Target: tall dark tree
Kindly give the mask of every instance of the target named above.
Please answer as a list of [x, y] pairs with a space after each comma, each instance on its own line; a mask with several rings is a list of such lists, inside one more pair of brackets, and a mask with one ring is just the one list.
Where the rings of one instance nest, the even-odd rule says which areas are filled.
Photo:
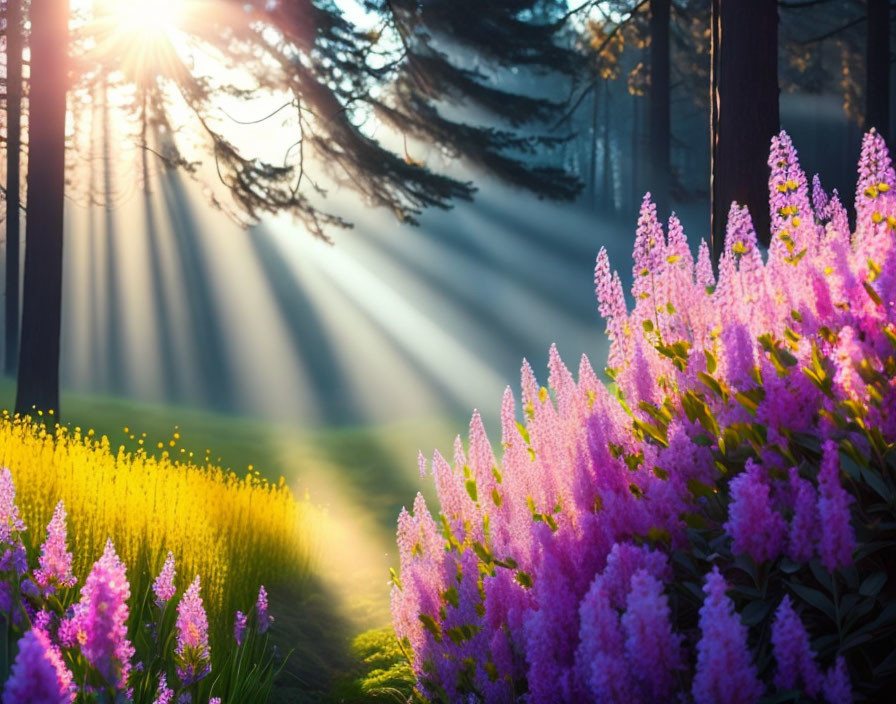
[[652, 194], [660, 212], [665, 214], [668, 210], [671, 178], [670, 151], [671, 136], [670, 91], [670, 24], [671, 0], [650, 0], [650, 82], [648, 94], [649, 98], [649, 150], [651, 166], [651, 182]]
[[[414, 155], [416, 144], [436, 146], [435, 154], [463, 159], [501, 180], [550, 198], [573, 198], [581, 187], [576, 177], [534, 156], [546, 146], [559, 145], [566, 137], [539, 131], [558, 117], [562, 104], [529, 91], [532, 76], [570, 73], [580, 56], [557, 40], [564, 3], [559, 0], [517, 0], [483, 3], [478, 0], [366, 0], [365, 7], [379, 20], [375, 28], [354, 27], [334, 0], [296, 0], [273, 3], [263, 0], [221, 0], [210, 13], [207, 4], [186, 1], [175, 31], [212, 47], [221, 60], [214, 77], [200, 74], [167, 31], [148, 32], [113, 3], [98, 5], [92, 21], [78, 32], [73, 48], [84, 86], [116, 75], [136, 87], [133, 109], [141, 124], [136, 136], [159, 132], [161, 148], [153, 151], [168, 168], [182, 168], [196, 176], [198, 162], [212, 156], [219, 185], [208, 184], [212, 202], [247, 224], [269, 213], [289, 213], [302, 220], [311, 234], [328, 239], [331, 226], [350, 225], [324, 206], [323, 170], [331, 180], [356, 190], [368, 205], [390, 209], [402, 221], [413, 223], [426, 207], [448, 208], [455, 200], [472, 198], [473, 184], [438, 171], [438, 161]], [[33, 206], [28, 209], [22, 341], [17, 410], [58, 408], [65, 99], [68, 6], [64, 0], [32, 0], [32, 150], [28, 181]], [[281, 161], [267, 161], [245, 152], [232, 132], [235, 123], [220, 113], [221, 97], [251, 98], [254, 94], [220, 79], [229, 73], [252, 76], [261, 92], [284, 97], [278, 120], [289, 110], [295, 136]], [[205, 153], [192, 152], [176, 138], [181, 128], [191, 126], [204, 139]], [[404, 148], [394, 149], [377, 140], [371, 125], [376, 120], [403, 138]], [[175, 102], [189, 114], [193, 125], [183, 125], [183, 109], [174, 118], [169, 107]], [[527, 75], [515, 78], [511, 67]], [[556, 80], [547, 82], [557, 95]], [[473, 121], [471, 114], [490, 116]]]
[[26, 244], [24, 274], [22, 328], [16, 404], [16, 412], [27, 413], [33, 408], [49, 410], [59, 408], [59, 355], [62, 293], [63, 213], [65, 178], [65, 142], [66, 96], [69, 77], [68, 40], [69, 0], [31, 0], [29, 124], [29, 162], [27, 178], [29, 205], [26, 215]]
[[890, 0], [867, 0], [868, 10], [867, 20], [866, 83], [866, 112], [865, 117], [866, 129], [875, 128], [886, 137], [888, 137], [890, 122], [890, 34], [891, 30], [890, 19]]
[[712, 248], [714, 259], [718, 261], [724, 246], [725, 225], [731, 202], [735, 201], [749, 208], [761, 243], [768, 245], [770, 237], [770, 219], [767, 189], [768, 176], [767, 157], [770, 140], [779, 130], [778, 45], [778, 0], [712, 0], [711, 42], [712, 46], [711, 112], [712, 164], [711, 168]]
[[17, 371], [19, 330], [20, 246], [20, 178], [22, 76], [23, 37], [22, 0], [6, 0], [6, 66], [7, 128], [6, 241], [5, 324], [5, 345], [4, 372], [11, 377]]

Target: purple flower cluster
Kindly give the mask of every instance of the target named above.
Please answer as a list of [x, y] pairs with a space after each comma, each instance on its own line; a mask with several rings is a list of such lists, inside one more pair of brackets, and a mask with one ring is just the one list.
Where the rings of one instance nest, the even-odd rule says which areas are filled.
[[[733, 203], [716, 279], [705, 241], [695, 258], [674, 215], [665, 229], [648, 194], [642, 205], [635, 239], [631, 311], [604, 249], [597, 256], [594, 286], [610, 343], [607, 372], [615, 384], [608, 389], [583, 355], [574, 375], [551, 348], [545, 387], [524, 361], [519, 401], [508, 388], [501, 405], [500, 454], [495, 453], [478, 414], [473, 415], [467, 444], [458, 437], [449, 456], [435, 453], [430, 466], [441, 510], [433, 516], [421, 495], [398, 518], [399, 574], [392, 589], [392, 625], [411, 656], [420, 691], [466, 702], [471, 694], [491, 701], [512, 701], [522, 681], [532, 702], [663, 702], [690, 696], [698, 702], [746, 702], [795, 682], [830, 702], [850, 700], [849, 666], [842, 660], [821, 674], [790, 600], [779, 605], [774, 632], [777, 676], [756, 670], [754, 647], [728, 595], [722, 571], [706, 574], [699, 631], [679, 632], [670, 612], [669, 566], [663, 551], [689, 547], [689, 526], [704, 524], [712, 509], [727, 514], [715, 523], [737, 560], [760, 565], [786, 557], [802, 565], [816, 559], [830, 572], [851, 564], [856, 546], [852, 495], [841, 478], [842, 441], [854, 426], [835, 422], [844, 408], [867, 408], [863, 423], [880, 430], [886, 443], [896, 442], [896, 385], [870, 387], [873, 379], [890, 374], [896, 327], [896, 180], [884, 141], [872, 131], [863, 142], [855, 232], [837, 193], [827, 194], [816, 177], [810, 188], [790, 138], [783, 132], [772, 141], [769, 187], [773, 238], [766, 257], [760, 249], [749, 211]], [[822, 459], [811, 466], [792, 460], [786, 448], [794, 437], [819, 439]], [[716, 461], [734, 439], [752, 448], [752, 458], [720, 473]], [[851, 446], [867, 453], [866, 440]]]
[[3, 704], [69, 704], [74, 701], [75, 691], [72, 686], [72, 675], [64, 663], [58, 648], [52, 644], [46, 632], [39, 629], [31, 629], [18, 641], [18, 653], [12, 667], [11, 674], [4, 687], [2, 700]]

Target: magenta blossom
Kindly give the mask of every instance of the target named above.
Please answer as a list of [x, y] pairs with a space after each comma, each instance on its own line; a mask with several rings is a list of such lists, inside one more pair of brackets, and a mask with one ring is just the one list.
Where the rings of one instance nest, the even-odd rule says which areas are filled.
[[161, 571], [153, 583], [153, 588], [156, 598], [156, 604], [161, 608], [174, 596], [175, 592], [174, 580], [175, 572], [175, 567], [173, 554], [169, 551]]
[[175, 651], [177, 674], [185, 688], [206, 676], [211, 670], [210, 650], [208, 640], [208, 623], [200, 592], [200, 578], [198, 574], [184, 594], [177, 608], [176, 628], [177, 632], [177, 643]]
[[726, 595], [727, 584], [715, 567], [707, 577], [703, 590], [707, 595], [699, 613], [699, 621], [702, 637], [697, 647], [697, 668], [693, 683], [693, 696], [697, 704], [754, 704], [763, 693], [763, 687], [757, 676], [747, 644], [747, 629], [741, 622], [732, 602]]
[[36, 583], [45, 589], [53, 589], [55, 585], [66, 587], [73, 587], [77, 580], [72, 573], [72, 553], [67, 550], [66, 512], [61, 500], [55, 508], [47, 530], [48, 536], [42, 547], [39, 559], [40, 568], [36, 570], [34, 574]]
[[74, 636], [85, 658], [101, 674], [108, 684], [122, 689], [126, 682], [134, 649], [127, 637], [127, 621], [129, 614], [127, 603], [130, 593], [125, 567], [117, 555], [110, 538], [106, 544], [103, 555], [93, 566], [81, 591], [81, 600], [75, 607], [74, 614], [65, 627], [60, 626], [60, 638]]

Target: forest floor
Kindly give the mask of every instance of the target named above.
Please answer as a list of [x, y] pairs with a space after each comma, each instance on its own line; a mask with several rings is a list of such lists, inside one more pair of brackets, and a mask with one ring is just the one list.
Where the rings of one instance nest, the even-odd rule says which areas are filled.
[[[116, 398], [64, 392], [61, 401], [63, 423], [108, 436], [112, 450], [122, 446], [134, 452], [143, 446], [148, 454], [163, 451], [176, 429], [180, 436], [171, 454], [203, 464], [207, 455], [211, 463], [243, 475], [250, 470], [276, 483], [282, 476], [313, 514], [312, 542], [317, 570], [313, 584], [280, 585], [272, 591], [272, 612], [279, 622], [275, 630], [280, 652], [291, 652], [274, 701], [309, 702], [361, 701], [361, 692], [355, 678], [362, 678], [373, 668], [387, 668], [397, 657], [386, 633], [372, 633], [352, 645], [358, 634], [389, 626], [389, 567], [396, 567], [395, 526], [400, 507], [411, 504], [418, 490], [423, 492], [431, 506], [432, 481], [418, 477], [417, 449], [429, 457], [435, 447], [449, 452], [454, 435], [466, 425], [461, 419], [415, 419], [383, 426], [312, 429], [179, 407], [142, 404]], [[4, 378], [0, 382], [0, 409], [13, 407], [14, 384]]]

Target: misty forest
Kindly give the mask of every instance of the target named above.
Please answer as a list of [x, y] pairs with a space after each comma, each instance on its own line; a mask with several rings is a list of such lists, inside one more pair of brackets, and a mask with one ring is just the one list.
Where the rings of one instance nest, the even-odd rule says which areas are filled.
[[264, 704], [268, 702], [463, 704], [767, 704], [893, 702], [896, 691], [896, 232], [895, 1], [860, 0], [0, 0], [0, 619], [0, 704]]

